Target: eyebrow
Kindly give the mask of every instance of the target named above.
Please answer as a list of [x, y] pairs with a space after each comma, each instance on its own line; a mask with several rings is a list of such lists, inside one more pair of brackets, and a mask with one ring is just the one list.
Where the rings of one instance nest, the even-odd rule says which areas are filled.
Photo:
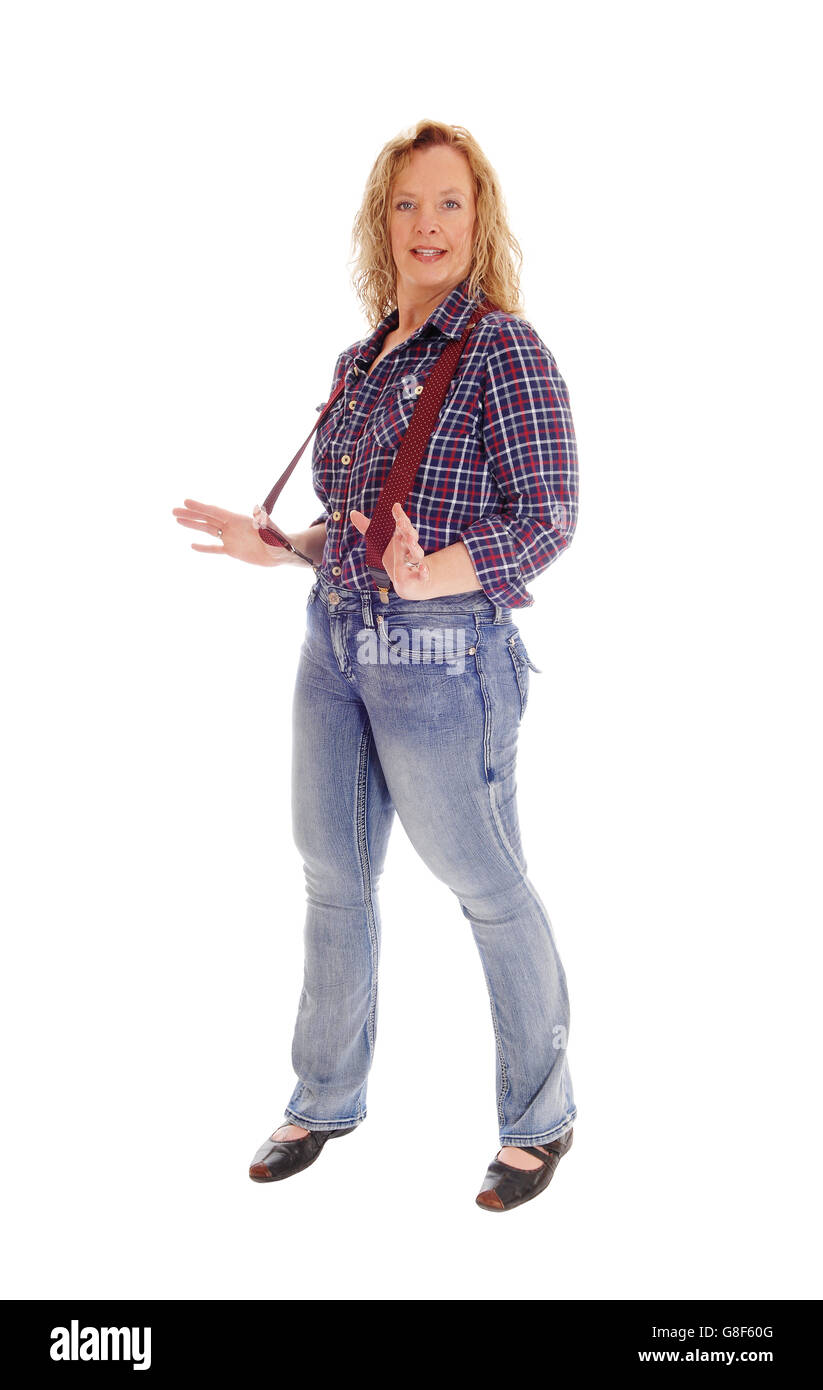
[[[464, 190], [452, 187], [441, 191], [438, 196], [442, 197], [450, 193], [457, 193], [463, 196], [467, 196]], [[397, 197], [401, 196], [406, 197], [416, 197], [417, 194], [401, 189], [395, 191], [393, 196]]]

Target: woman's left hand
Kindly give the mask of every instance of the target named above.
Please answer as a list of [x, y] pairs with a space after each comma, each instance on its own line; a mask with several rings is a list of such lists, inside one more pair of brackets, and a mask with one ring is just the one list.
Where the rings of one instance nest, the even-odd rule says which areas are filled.
[[[382, 565], [391, 579], [398, 596], [403, 599], [424, 599], [431, 587], [430, 570], [424, 559], [424, 552], [418, 541], [418, 533], [398, 501], [391, 507], [395, 523], [395, 532], [382, 557]], [[364, 535], [368, 529], [370, 518], [361, 512], [352, 509], [349, 514], [353, 525]]]

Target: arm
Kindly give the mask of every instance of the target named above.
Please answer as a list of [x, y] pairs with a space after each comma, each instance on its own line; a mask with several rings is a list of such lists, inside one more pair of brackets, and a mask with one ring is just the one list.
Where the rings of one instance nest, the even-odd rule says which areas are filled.
[[[577, 448], [567, 388], [551, 353], [528, 322], [512, 317], [501, 322], [487, 361], [482, 427], [483, 450], [500, 494], [499, 506], [464, 529], [460, 535], [480, 585], [489, 596], [504, 606], [525, 607], [534, 602], [525, 585], [553, 562], [570, 544], [577, 522], [578, 490]], [[437, 554], [446, 555], [452, 546]]]
[[[429, 578], [421, 595], [427, 598], [434, 598], [446, 595], [478, 590], [482, 587], [467, 547], [461, 540], [426, 555], [425, 560], [429, 573]], [[412, 559], [417, 557], [416, 549], [412, 554]]]
[[[307, 530], [300, 533], [287, 533], [291, 542], [312, 559], [316, 565], [321, 563], [326, 539], [325, 513], [322, 521], [313, 522]], [[294, 563], [304, 568], [308, 567], [303, 559], [286, 551]]]

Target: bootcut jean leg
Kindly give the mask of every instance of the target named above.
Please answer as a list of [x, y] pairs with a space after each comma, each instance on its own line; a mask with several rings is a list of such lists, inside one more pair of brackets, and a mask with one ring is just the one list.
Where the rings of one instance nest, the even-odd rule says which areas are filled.
[[298, 1080], [285, 1111], [285, 1120], [312, 1130], [326, 1131], [359, 1125], [366, 1116], [366, 1083], [374, 1052], [378, 1007], [377, 990], [380, 942], [378, 891], [394, 814], [363, 703], [342, 667], [337, 632], [311, 593], [307, 607], [307, 629], [298, 665], [292, 708], [292, 815], [294, 840], [303, 860], [307, 900], [304, 930], [304, 974], [292, 1044], [292, 1062]]

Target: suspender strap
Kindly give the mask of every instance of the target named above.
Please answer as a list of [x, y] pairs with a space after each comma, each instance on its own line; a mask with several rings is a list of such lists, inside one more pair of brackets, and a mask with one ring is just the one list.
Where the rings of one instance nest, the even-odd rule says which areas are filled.
[[382, 567], [382, 557], [395, 532], [395, 522], [391, 509], [396, 501], [404, 506], [446, 397], [447, 391], [471, 335], [478, 322], [496, 307], [486, 299], [473, 313], [460, 339], [450, 339], [427, 377], [396, 455], [390, 472], [383, 485], [366, 533], [366, 565], [383, 601], [388, 603], [388, 590], [393, 587], [391, 578]]
[[[314, 432], [329, 412], [345, 387], [345, 377], [326, 403], [309, 434], [286, 469], [270, 491], [265, 501], [263, 509], [271, 519], [272, 508], [302, 455]], [[269, 526], [260, 529], [258, 534], [265, 543], [272, 546], [282, 546], [305, 560], [317, 571], [318, 567], [314, 561], [292, 544], [287, 535], [283, 532], [270, 520]]]

